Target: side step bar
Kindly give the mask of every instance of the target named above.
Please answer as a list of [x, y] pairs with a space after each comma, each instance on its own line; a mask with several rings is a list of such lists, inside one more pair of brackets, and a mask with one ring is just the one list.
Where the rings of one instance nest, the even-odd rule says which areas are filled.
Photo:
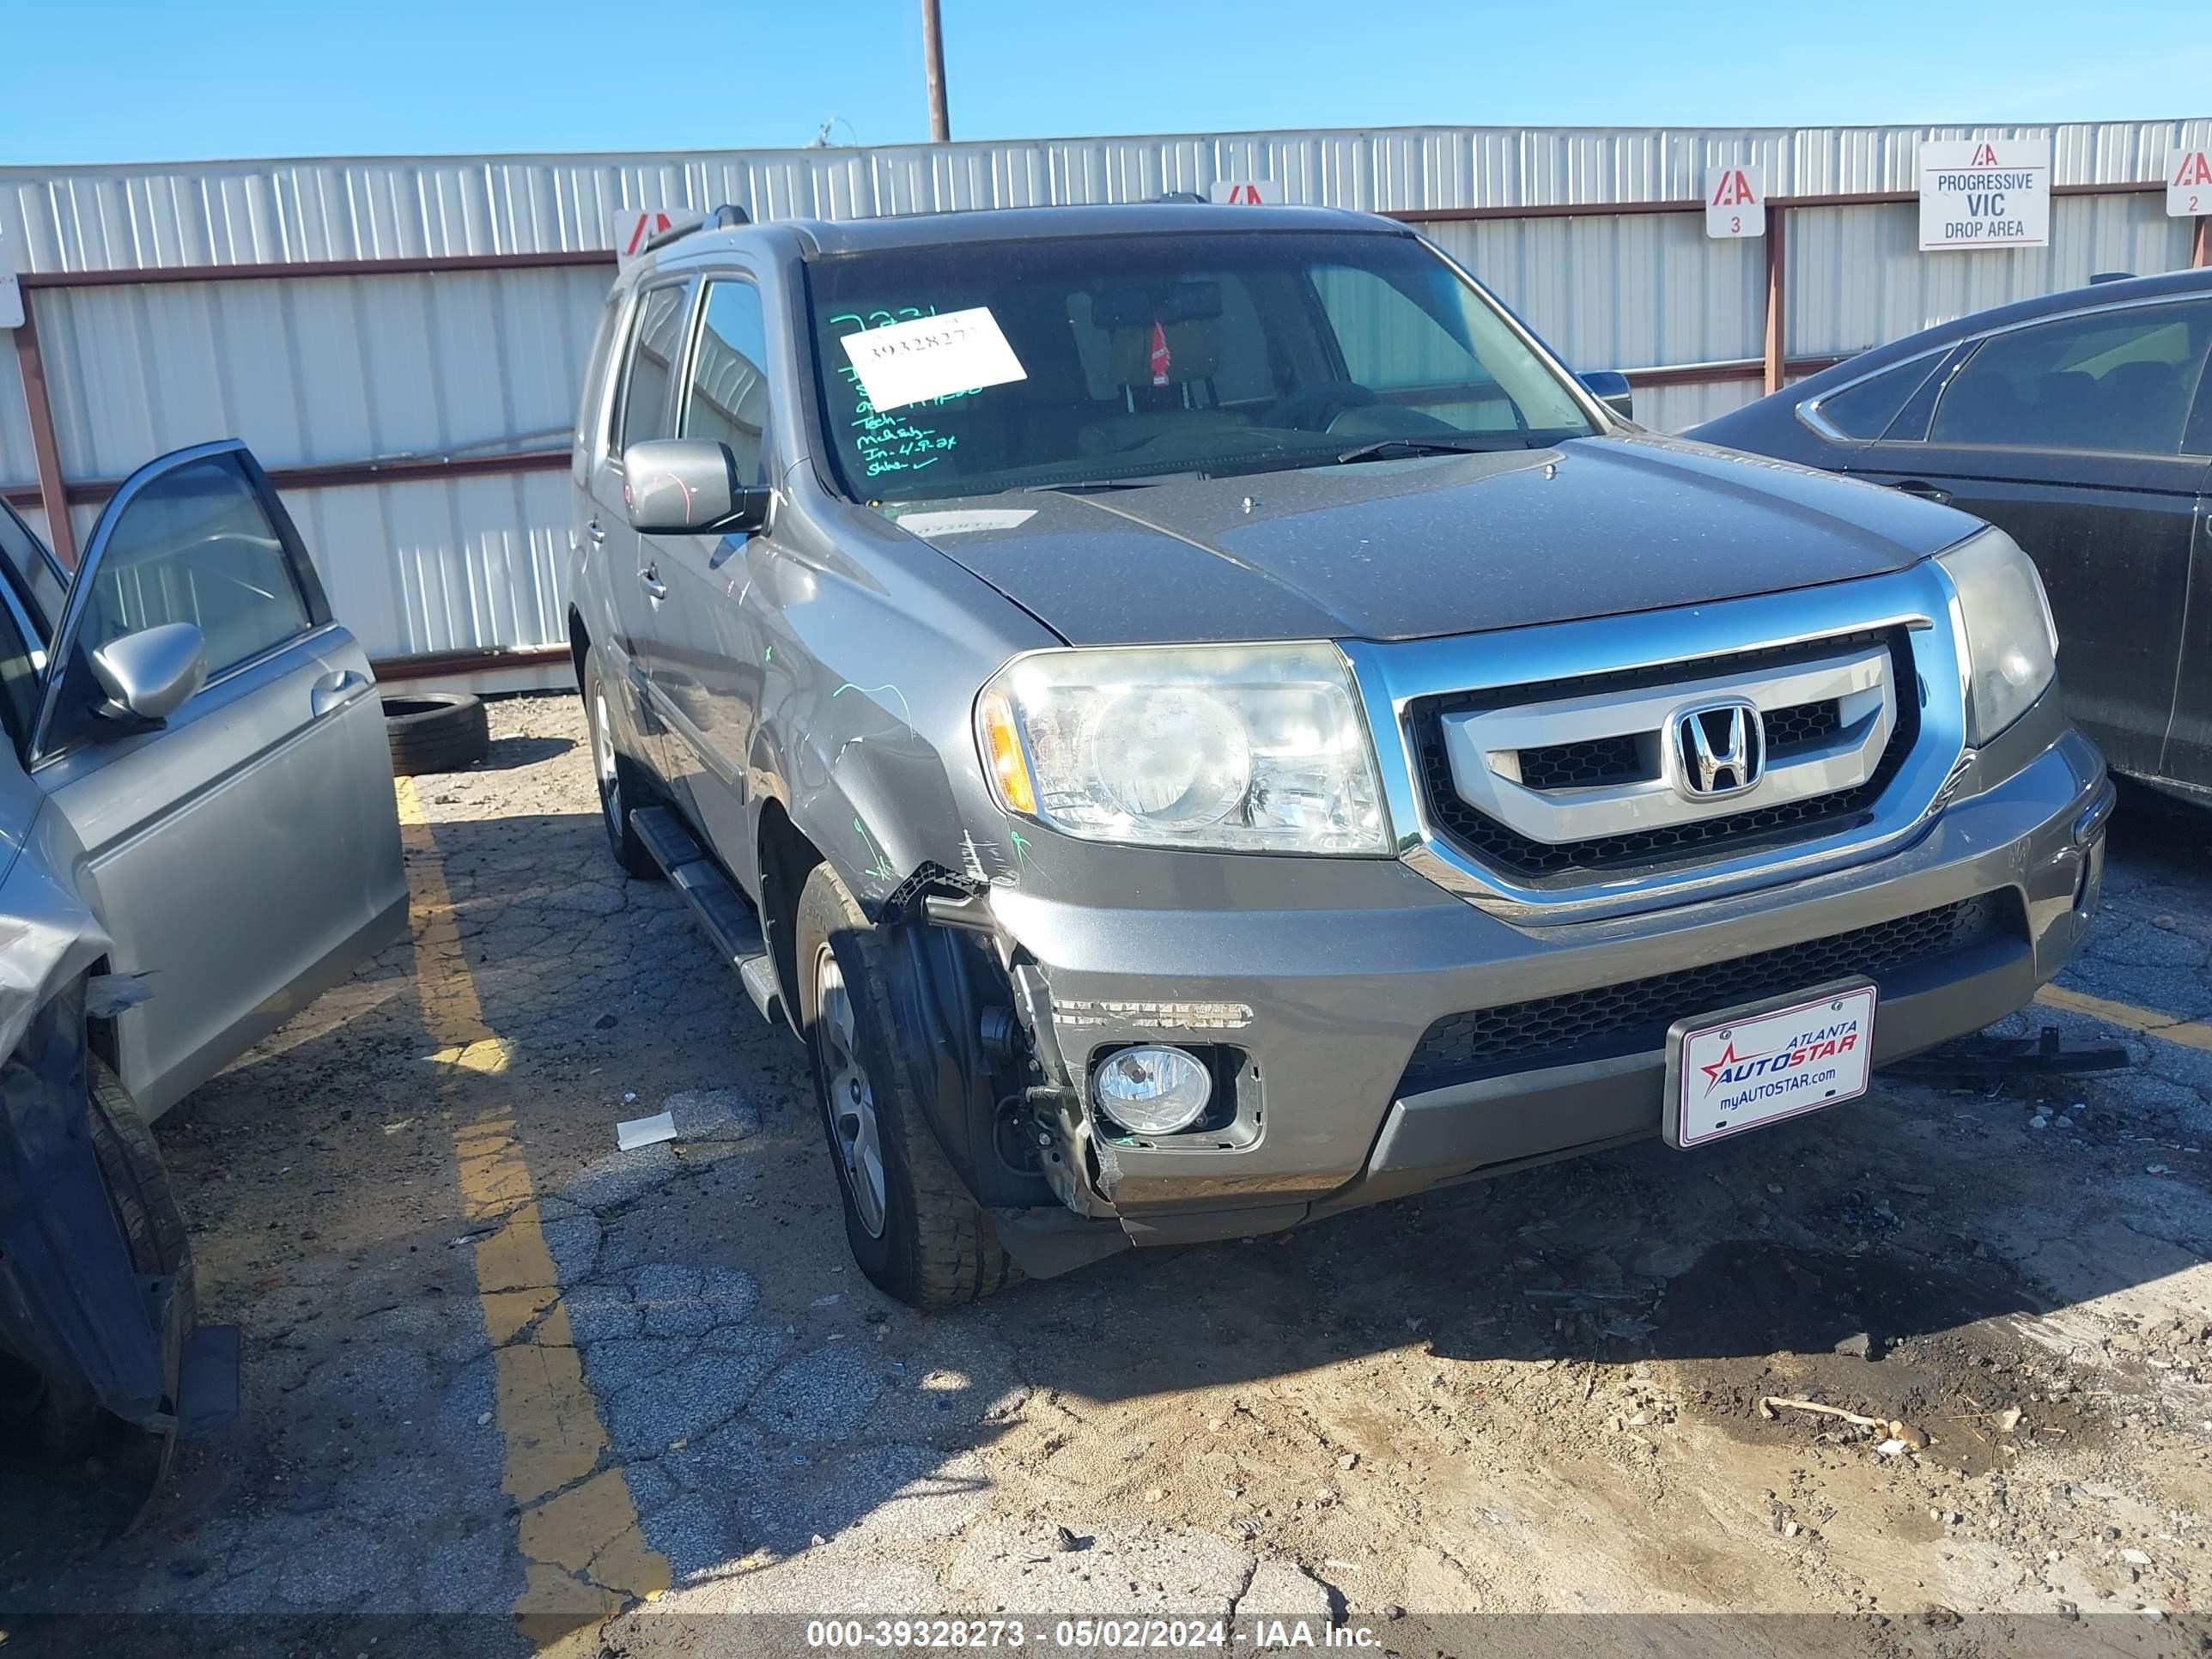
[[772, 1024], [782, 1024], [780, 987], [756, 912], [671, 808], [657, 805], [632, 810], [630, 824], [724, 958], [737, 969], [748, 996], [763, 1017]]

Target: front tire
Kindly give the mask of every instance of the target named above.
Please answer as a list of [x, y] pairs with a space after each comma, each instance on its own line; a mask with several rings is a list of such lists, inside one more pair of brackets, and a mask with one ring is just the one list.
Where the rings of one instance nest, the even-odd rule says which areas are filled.
[[888, 979], [890, 944], [827, 865], [818, 865], [805, 882], [794, 927], [804, 1032], [808, 1045], [854, 1257], [870, 1280], [893, 1297], [920, 1310], [944, 1308], [975, 1299], [1013, 1282], [1019, 1274], [995, 1237], [988, 1214], [977, 1205], [939, 1145], [915, 1081], [922, 1071], [902, 1055]]
[[621, 751], [611, 718], [611, 700], [615, 691], [606, 682], [596, 648], [586, 651], [582, 686], [592, 758], [605, 828], [615, 860], [628, 875], [641, 879], [658, 879], [664, 872], [629, 821], [629, 811], [648, 802], [642, 770]]

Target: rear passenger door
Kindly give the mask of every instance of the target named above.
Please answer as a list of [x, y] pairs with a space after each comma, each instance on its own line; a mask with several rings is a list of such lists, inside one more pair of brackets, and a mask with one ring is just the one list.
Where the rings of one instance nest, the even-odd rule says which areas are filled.
[[[46, 676], [31, 751], [33, 779], [71, 824], [85, 849], [87, 895], [114, 939], [113, 969], [146, 975], [149, 998], [118, 1020], [119, 1073], [143, 1110], [156, 1115], [404, 931], [407, 898], [382, 713], [364, 651], [332, 617], [311, 561], [268, 480], [241, 444], [227, 441], [178, 452], [145, 466], [121, 486], [96, 525], [70, 589]], [[204, 637], [204, 684], [161, 724], [147, 727], [105, 717], [91, 653], [117, 638], [168, 622], [193, 623]]]
[[2061, 637], [2061, 679], [2069, 710], [2120, 769], [2146, 775], [2160, 771], [2174, 701], [2191, 580], [2194, 526], [2206, 461], [2184, 453], [2183, 434], [2212, 340], [2212, 301], [2191, 300], [2105, 308], [2037, 322], [1986, 337], [1944, 375], [1922, 434], [1894, 427], [1851, 462], [1853, 474], [1945, 501], [2005, 528], [2038, 564], [2049, 593]]

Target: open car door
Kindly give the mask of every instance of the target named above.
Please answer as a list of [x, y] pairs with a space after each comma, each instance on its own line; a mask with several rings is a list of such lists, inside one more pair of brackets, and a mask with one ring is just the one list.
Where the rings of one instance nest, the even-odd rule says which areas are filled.
[[[144, 1000], [118, 1017], [118, 1071], [129, 1094], [151, 1119], [404, 931], [406, 890], [383, 714], [363, 648], [332, 617], [313, 563], [269, 480], [242, 443], [227, 440], [178, 451], [142, 467], [112, 496], [89, 538], [58, 628], [31, 748], [32, 776], [72, 825], [87, 854], [85, 893], [115, 940], [111, 971], [143, 975]], [[175, 623], [198, 629], [203, 684], [169, 710], [158, 692], [135, 713], [127, 694], [133, 665], [160, 677], [174, 665], [132, 639], [189, 650], [192, 638]]]

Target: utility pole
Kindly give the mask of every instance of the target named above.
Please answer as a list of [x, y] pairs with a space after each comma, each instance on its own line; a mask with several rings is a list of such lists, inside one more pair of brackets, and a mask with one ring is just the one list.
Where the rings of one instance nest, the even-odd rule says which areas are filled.
[[939, 0], [921, 0], [926, 83], [929, 107], [932, 142], [942, 143], [951, 140], [947, 105]]

